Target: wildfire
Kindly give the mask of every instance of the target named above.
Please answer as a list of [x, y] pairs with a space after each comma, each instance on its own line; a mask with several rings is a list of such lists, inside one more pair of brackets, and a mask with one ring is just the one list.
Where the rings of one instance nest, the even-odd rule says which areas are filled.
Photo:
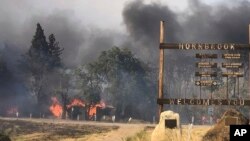
[[68, 105], [67, 106], [68, 109], [74, 106], [85, 107], [85, 104], [82, 100], [78, 99], [74, 98], [76, 99], [73, 99], [71, 103]]
[[58, 118], [62, 115], [62, 110], [63, 112], [62, 107], [59, 102], [57, 98], [56, 97], [52, 97], [51, 100], [52, 100], [52, 104], [49, 109], [50, 109], [50, 110], [54, 116]]
[[102, 109], [106, 107], [106, 103], [105, 105], [104, 101], [101, 101], [100, 103], [93, 105], [94, 104], [90, 105], [89, 110], [89, 117], [94, 117], [92, 116], [96, 115], [97, 111], [97, 108], [101, 108]]

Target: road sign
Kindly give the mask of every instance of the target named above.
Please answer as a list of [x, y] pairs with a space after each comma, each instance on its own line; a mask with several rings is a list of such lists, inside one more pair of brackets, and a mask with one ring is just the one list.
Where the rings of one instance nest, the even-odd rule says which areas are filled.
[[224, 77], [243, 77], [243, 73], [241, 72], [223, 72], [222, 75]]
[[240, 59], [241, 55], [242, 54], [222, 54], [222, 58], [227, 59]]
[[222, 67], [225, 68], [242, 68], [243, 67], [243, 63], [222, 63]]
[[199, 53], [201, 54], [196, 54], [196, 58], [206, 59], [207, 58], [215, 59], [219, 56], [216, 54], [203, 54]]
[[195, 72], [195, 76], [204, 77], [216, 77], [217, 75], [217, 73], [215, 72]]
[[198, 86], [212, 86], [210, 85], [215, 86], [218, 84], [216, 81], [210, 80], [201, 80], [199, 81], [195, 81], [195, 85]]
[[217, 63], [209, 62], [198, 62], [197, 64], [196, 62], [196, 67], [201, 68], [216, 68], [217, 67]]

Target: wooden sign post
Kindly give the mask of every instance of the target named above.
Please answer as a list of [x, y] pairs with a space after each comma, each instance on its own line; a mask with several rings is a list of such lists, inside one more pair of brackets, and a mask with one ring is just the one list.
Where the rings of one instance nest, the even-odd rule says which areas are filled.
[[[248, 71], [248, 92], [249, 98], [245, 99], [239, 98], [239, 77], [243, 77], [243, 73], [239, 72], [222, 72], [221, 76], [227, 78], [227, 82], [229, 77], [236, 77], [238, 81], [238, 99], [229, 99], [228, 92], [228, 83], [227, 86], [227, 99], [213, 99], [211, 94], [211, 99], [201, 99], [201, 93], [199, 99], [190, 99], [174, 98], [176, 99], [168, 98], [164, 98], [163, 86], [164, 82], [164, 49], [175, 49], [191, 51], [194, 50], [216, 50], [227, 51], [243, 50], [248, 51], [249, 57], [249, 62], [248, 66], [250, 70], [250, 23], [249, 26], [249, 44], [245, 44], [223, 43], [219, 44], [203, 43], [164, 43], [165, 33], [164, 21], [160, 21], [160, 43], [159, 47], [160, 51], [159, 58], [159, 64], [158, 93], [158, 97], [157, 102], [159, 106], [158, 114], [160, 119], [161, 112], [163, 112], [163, 108], [164, 104], [177, 105], [223, 105], [246, 106], [250, 106], [250, 71]], [[223, 68], [228, 69], [243, 68], [243, 63], [236, 62], [234, 63], [222, 63], [218, 66], [218, 63], [212, 62], [203, 62], [205, 61], [196, 63], [196, 68], [216, 68], [220, 66]], [[204, 87], [209, 86], [213, 87], [218, 85], [217, 81], [207, 80], [198, 80], [200, 81], [195, 81], [195, 85], [200, 87], [203, 86]], [[199, 72], [195, 72], [195, 76], [202, 77], [216, 77], [219, 75], [215, 72], [208, 72], [210, 71], [203, 72], [197, 71]], [[204, 59], [206, 58], [215, 59], [219, 58], [217, 54], [203, 54], [199, 53], [201, 54], [196, 54], [196, 58]], [[223, 54], [220, 58], [227, 59], [240, 59], [241, 55], [238, 53], [234, 54]], [[249, 115], [250, 118], [250, 112]]]
[[[163, 99], [163, 86], [164, 74], [163, 76], [164, 72], [164, 49], [160, 49], [159, 62], [159, 82], [158, 86], [159, 84], [158, 91], [158, 97], [159, 99]], [[164, 25], [164, 21], [161, 21], [160, 24], [160, 44], [164, 43], [164, 40], [165, 36], [164, 38], [165, 32]], [[161, 112], [163, 112], [163, 103], [161, 104], [159, 104], [159, 119], [160, 117]]]

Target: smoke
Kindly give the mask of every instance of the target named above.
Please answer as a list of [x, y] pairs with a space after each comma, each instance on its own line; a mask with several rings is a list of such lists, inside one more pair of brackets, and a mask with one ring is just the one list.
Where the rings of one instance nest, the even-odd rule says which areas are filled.
[[[172, 42], [176, 41], [177, 38], [178, 40], [178, 35], [180, 27], [180, 23], [177, 20], [177, 14], [172, 11], [167, 7], [169, 6], [158, 4], [160, 3], [145, 4], [141, 1], [133, 1], [133, 2], [126, 4], [123, 11], [123, 20], [130, 37], [129, 43], [128, 46], [132, 46], [132, 50], [138, 53], [138, 56], [144, 60], [149, 61], [151, 61], [147, 59], [151, 59], [152, 62], [156, 60], [157, 59], [159, 42], [159, 26], [160, 20], [166, 20], [167, 23], [166, 28], [167, 28], [166, 32], [166, 36], [167, 42]], [[151, 55], [154, 54], [156, 55]]]
[[[21, 21], [17, 18], [16, 20], [12, 19], [14, 15], [6, 12], [0, 16], [3, 17], [0, 21], [0, 43], [8, 45], [8, 44], [12, 44], [12, 48], [18, 50], [14, 56], [20, 56], [28, 50], [31, 45], [31, 41], [35, 32], [37, 23], [41, 24], [44, 30], [46, 37], [53, 33], [59, 43], [60, 47], [64, 49], [62, 56], [62, 60], [66, 67], [74, 67], [81, 64], [88, 63], [94, 60], [98, 56], [100, 52], [108, 49], [119, 43], [120, 37], [124, 35], [113, 30], [101, 29], [95, 26], [87, 26], [74, 16], [74, 12], [69, 10], [56, 10], [52, 13], [40, 14], [36, 14], [28, 16], [25, 21]], [[10, 53], [9, 56], [13, 56]], [[3, 10], [7, 8], [3, 8]]]
[[[166, 24], [166, 42], [206, 42], [217, 43], [221, 42], [244, 43], [248, 43], [248, 25], [250, 22], [250, 3], [246, 0], [236, 1], [234, 6], [218, 4], [209, 5], [197, 0], [189, 0], [187, 9], [182, 12], [177, 12], [172, 9], [166, 4], [158, 2], [154, 2], [147, 4], [142, 0], [135, 0], [125, 4], [121, 14], [123, 18], [123, 25], [126, 29], [125, 33], [117, 30], [103, 29], [93, 25], [88, 25], [78, 19], [73, 11], [69, 10], [48, 9], [48, 11], [39, 12], [39, 3], [35, 6], [31, 4], [31, 1], [27, 1], [21, 2], [17, 0], [12, 1], [2, 0], [0, 6], [0, 51], [4, 56], [4, 60], [6, 61], [11, 72], [15, 75], [18, 69], [18, 60], [21, 59], [21, 55], [27, 51], [31, 44], [31, 41], [35, 33], [36, 25], [39, 21], [43, 28], [47, 37], [53, 32], [60, 46], [64, 49], [62, 56], [63, 63], [68, 67], [73, 67], [93, 61], [98, 56], [100, 52], [108, 49], [114, 46], [127, 47], [133, 50], [134, 54], [142, 59], [153, 63], [158, 62], [159, 30], [159, 21], [164, 20]], [[7, 89], [16, 89], [15, 93], [24, 91], [21, 85], [13, 85]], [[15, 77], [14, 81], [18, 84], [18, 78]], [[104, 20], [109, 20], [107, 16]], [[18, 7], [18, 4], [23, 6]], [[82, 13], [85, 14], [92, 14], [90, 13]]]
[[225, 42], [236, 43], [248, 43], [248, 25], [250, 22], [250, 14], [246, 14], [250, 12], [250, 4], [247, 0], [234, 2], [234, 6], [230, 6], [227, 4], [220, 4], [208, 5], [197, 0], [189, 0], [188, 6], [184, 13], [182, 12], [176, 12], [169, 8], [168, 6], [161, 3], [157, 3], [145, 4], [143, 0], [130, 2], [125, 6], [123, 12], [124, 25], [125, 25], [130, 37], [132, 38], [131, 43], [135, 50], [145, 58], [148, 58], [149, 55], [151, 60], [153, 58], [157, 59], [157, 55], [155, 57], [151, 55], [154, 54], [158, 54], [159, 38], [159, 24], [160, 20], [164, 20], [165, 24], [166, 36], [165, 35], [166, 42], [198, 42], [221, 43]]
[[[248, 43], [248, 26], [250, 23], [250, 2], [245, 0], [234, 2], [234, 6], [227, 4], [217, 4], [209, 5], [197, 0], [189, 0], [187, 9], [182, 12], [177, 12], [170, 8], [167, 4], [165, 5], [161, 3], [153, 3], [147, 4], [143, 1], [133, 1], [124, 6], [123, 17], [124, 24], [130, 37], [127, 45], [131, 45], [136, 54], [145, 61], [148, 61], [158, 67], [159, 41], [159, 34], [160, 20], [165, 20], [165, 38], [167, 43], [190, 42], [217, 43]], [[193, 57], [185, 57], [185, 55], [195, 52], [188, 52], [168, 50], [166, 52], [166, 60], [165, 65], [167, 62], [164, 75], [166, 75], [164, 89], [165, 97], [173, 97], [177, 96], [178, 98], [183, 97], [187, 92], [187, 97], [193, 97], [194, 93], [198, 94], [194, 85], [190, 86], [186, 84], [182, 84], [185, 79], [189, 79], [186, 81], [191, 83], [190, 78], [194, 78], [194, 70], [186, 67], [189, 65], [193, 66], [195, 61]], [[187, 114], [182, 117], [186, 118]], [[180, 73], [177, 74], [177, 69]], [[180, 74], [186, 74], [183, 76]], [[173, 75], [177, 75], [174, 78]], [[178, 111], [178, 108], [174, 109]], [[181, 113], [187, 113], [185, 111]], [[187, 62], [192, 62], [191, 64]]]
[[199, 1], [195, 0], [196, 1], [190, 1], [190, 9], [192, 14], [188, 15], [184, 15], [183, 18], [188, 19], [184, 22], [180, 24], [183, 29], [183, 36], [181, 41], [198, 42], [221, 42], [242, 43], [248, 43], [248, 26], [250, 22], [250, 14], [246, 14], [250, 12], [250, 5], [249, 1], [239, 1], [236, 7], [229, 7], [226, 5], [221, 5], [211, 6], [204, 4]]
[[[189, 0], [187, 8], [184, 13], [175, 11], [166, 4], [158, 2], [153, 2], [146, 5], [142, 0], [130, 2], [125, 4], [122, 14], [123, 20], [123, 24], [126, 28], [126, 34], [120, 31], [103, 29], [93, 26], [87, 25], [76, 18], [75, 13], [71, 10], [49, 10], [41, 14], [39, 10], [34, 10], [37, 6], [32, 5], [30, 1], [25, 2], [22, 7], [15, 7], [14, 2], [8, 1], [3, 1], [0, 7], [0, 43], [11, 44], [19, 51], [15, 55], [19, 56], [30, 47], [32, 38], [35, 32], [37, 22], [41, 23], [47, 36], [52, 33], [54, 33], [61, 46], [64, 50], [62, 58], [66, 66], [76, 66], [85, 63], [90, 62], [96, 58], [100, 52], [115, 46], [129, 47], [141, 58], [146, 59], [154, 53], [153, 60], [157, 59], [159, 36], [159, 21], [163, 19], [166, 23], [166, 42], [223, 42], [244, 43], [248, 43], [248, 25], [250, 22], [250, 15], [245, 13], [250, 13], [250, 4], [246, 0], [234, 2], [235, 6], [231, 6], [219, 4], [208, 5], [197, 0]], [[29, 13], [30, 8], [33, 14]], [[15, 8], [10, 10], [10, 6]]]

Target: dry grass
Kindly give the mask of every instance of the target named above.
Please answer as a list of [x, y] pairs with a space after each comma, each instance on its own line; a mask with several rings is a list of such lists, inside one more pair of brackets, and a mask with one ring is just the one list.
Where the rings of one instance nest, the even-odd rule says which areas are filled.
[[[164, 141], [201, 141], [203, 136], [204, 136], [211, 127], [212, 126], [195, 126], [190, 130], [189, 126], [184, 126], [183, 125], [182, 130], [176, 129], [166, 129], [165, 133], [166, 137], [165, 137]], [[144, 130], [138, 133], [134, 136], [126, 138], [126, 140], [124, 141], [150, 141], [151, 139], [151, 135], [153, 131], [153, 129], [151, 128], [145, 128]], [[189, 135], [190, 132], [190, 137]]]
[[10, 138], [14, 141], [67, 141], [77, 141], [84, 140], [85, 136], [93, 134], [97, 134], [106, 133], [112, 130], [118, 129], [118, 127], [116, 126], [97, 126], [91, 125], [69, 124], [59, 123], [53, 124], [55, 123], [35, 122], [31, 122], [19, 120], [4, 120], [0, 119], [0, 133], [2, 132], [3, 133], [10, 136]]

